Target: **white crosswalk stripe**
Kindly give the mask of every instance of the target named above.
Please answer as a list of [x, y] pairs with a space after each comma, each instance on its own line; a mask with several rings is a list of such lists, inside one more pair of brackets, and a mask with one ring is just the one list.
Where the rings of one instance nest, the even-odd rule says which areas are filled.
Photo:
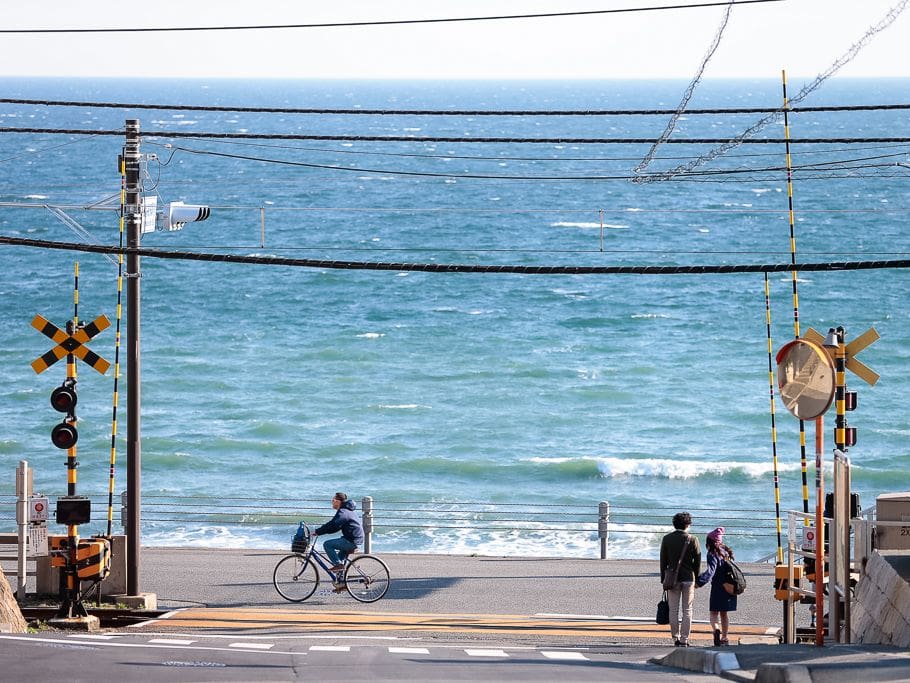
[[309, 647], [309, 651], [342, 652], [350, 652], [350, 646], [328, 646], [314, 645]]
[[389, 647], [388, 649], [389, 653], [394, 654], [429, 654], [429, 650], [427, 648], [405, 647]]
[[148, 641], [151, 644], [178, 645], [189, 645], [197, 641], [194, 640], [182, 639], [175, 639], [160, 638], [156, 639], [152, 639]]
[[504, 658], [509, 656], [506, 652], [500, 649], [465, 649], [464, 652], [470, 656], [475, 657], [502, 657]]
[[588, 660], [588, 657], [579, 652], [569, 651], [541, 651], [541, 654], [548, 659], [561, 660]]
[[275, 644], [265, 643], [236, 642], [238, 643], [230, 643], [228, 646], [232, 648], [253, 649], [258, 650], [267, 650], [272, 648]]

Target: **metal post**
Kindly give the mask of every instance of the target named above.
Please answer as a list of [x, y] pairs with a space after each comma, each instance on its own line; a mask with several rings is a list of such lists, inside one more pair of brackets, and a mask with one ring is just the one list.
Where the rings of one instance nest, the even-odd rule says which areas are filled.
[[373, 500], [371, 496], [365, 496], [362, 500], [362, 522], [364, 534], [364, 553], [371, 553], [371, 539], [373, 527]]
[[31, 492], [29, 485], [29, 469], [27, 461], [21, 460], [16, 472], [16, 491], [17, 495], [16, 516], [18, 536], [17, 563], [17, 598], [21, 601], [25, 599], [26, 593], [27, 572], [26, 571], [27, 553], [28, 505]]
[[607, 555], [609, 532], [609, 514], [610, 506], [608, 501], [600, 501], [598, 509], [598, 535], [600, 543], [600, 559], [606, 559]]
[[[133, 596], [139, 596], [141, 479], [140, 394], [140, 259], [137, 253], [132, 252], [127, 255], [127, 384], [128, 390], [127, 413], [127, 441], [126, 446], [127, 464], [127, 593]], [[121, 161], [124, 165], [127, 220], [127, 247], [132, 250], [140, 247], [141, 211], [140, 150], [139, 120], [127, 119], [125, 123], [126, 129], [126, 140]]]
[[824, 586], [823, 582], [824, 572], [824, 538], [825, 534], [824, 515], [824, 495], [823, 448], [824, 418], [820, 415], [816, 420], [816, 432], [815, 436], [816, 454], [816, 500], [815, 523], [815, 596], [815, 644], [819, 647], [824, 646]]
[[[832, 530], [830, 542], [831, 556], [829, 579], [829, 620], [828, 624], [829, 634], [833, 634], [835, 643], [841, 643], [841, 622], [844, 616], [838, 591], [838, 578], [843, 577], [845, 590], [849, 588], [849, 561], [845, 573], [841, 574], [840, 569], [844, 560], [840, 553], [838, 533], [839, 520], [838, 509], [842, 493], [840, 478], [835, 476], [833, 485], [834, 491]], [[836, 410], [835, 427], [835, 465], [839, 465], [837, 451], [844, 456], [847, 450], [846, 441], [846, 358], [845, 329], [840, 326], [835, 329], [837, 341], [835, 352], [835, 406]], [[850, 493], [848, 488], [846, 495], [849, 507]]]

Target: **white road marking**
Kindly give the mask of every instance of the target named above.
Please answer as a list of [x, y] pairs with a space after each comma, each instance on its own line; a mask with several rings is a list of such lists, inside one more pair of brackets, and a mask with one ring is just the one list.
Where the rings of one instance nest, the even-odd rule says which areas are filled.
[[264, 650], [268, 650], [274, 647], [274, 644], [268, 643], [261, 643], [239, 642], [234, 643], [230, 643], [227, 647], [236, 648], [249, 649]]
[[192, 640], [184, 639], [174, 639], [159, 638], [155, 639], [151, 639], [147, 642], [151, 644], [176, 645], [189, 645], [196, 641]]
[[339, 652], [350, 652], [350, 646], [328, 646], [314, 645], [309, 647], [309, 651], [316, 651]]
[[508, 657], [509, 655], [501, 649], [465, 649], [464, 652], [470, 656], [475, 657]]
[[389, 647], [388, 649], [389, 653], [394, 654], [429, 654], [429, 650], [426, 648], [402, 647]]
[[69, 634], [68, 637], [71, 638], [87, 639], [100, 640], [111, 640], [117, 638], [117, 635], [90, 634]]
[[541, 654], [548, 659], [561, 660], [588, 660], [588, 658], [583, 654], [579, 652], [565, 651], [541, 651]]

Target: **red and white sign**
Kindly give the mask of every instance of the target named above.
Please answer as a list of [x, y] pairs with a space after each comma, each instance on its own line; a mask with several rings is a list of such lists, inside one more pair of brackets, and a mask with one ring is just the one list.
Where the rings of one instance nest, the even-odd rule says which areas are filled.
[[32, 496], [29, 500], [29, 521], [34, 523], [47, 521], [49, 517], [48, 512], [48, 498], [39, 496]]
[[803, 538], [802, 549], [807, 550], [814, 551], [816, 547], [816, 533], [814, 527], [804, 527], [803, 532]]

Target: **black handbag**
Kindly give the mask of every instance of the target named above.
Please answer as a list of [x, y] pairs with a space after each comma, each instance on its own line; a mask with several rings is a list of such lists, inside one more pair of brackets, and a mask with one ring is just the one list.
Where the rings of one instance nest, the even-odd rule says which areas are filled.
[[656, 624], [661, 625], [668, 625], [670, 622], [670, 612], [667, 592], [664, 591], [662, 599], [657, 603]]

